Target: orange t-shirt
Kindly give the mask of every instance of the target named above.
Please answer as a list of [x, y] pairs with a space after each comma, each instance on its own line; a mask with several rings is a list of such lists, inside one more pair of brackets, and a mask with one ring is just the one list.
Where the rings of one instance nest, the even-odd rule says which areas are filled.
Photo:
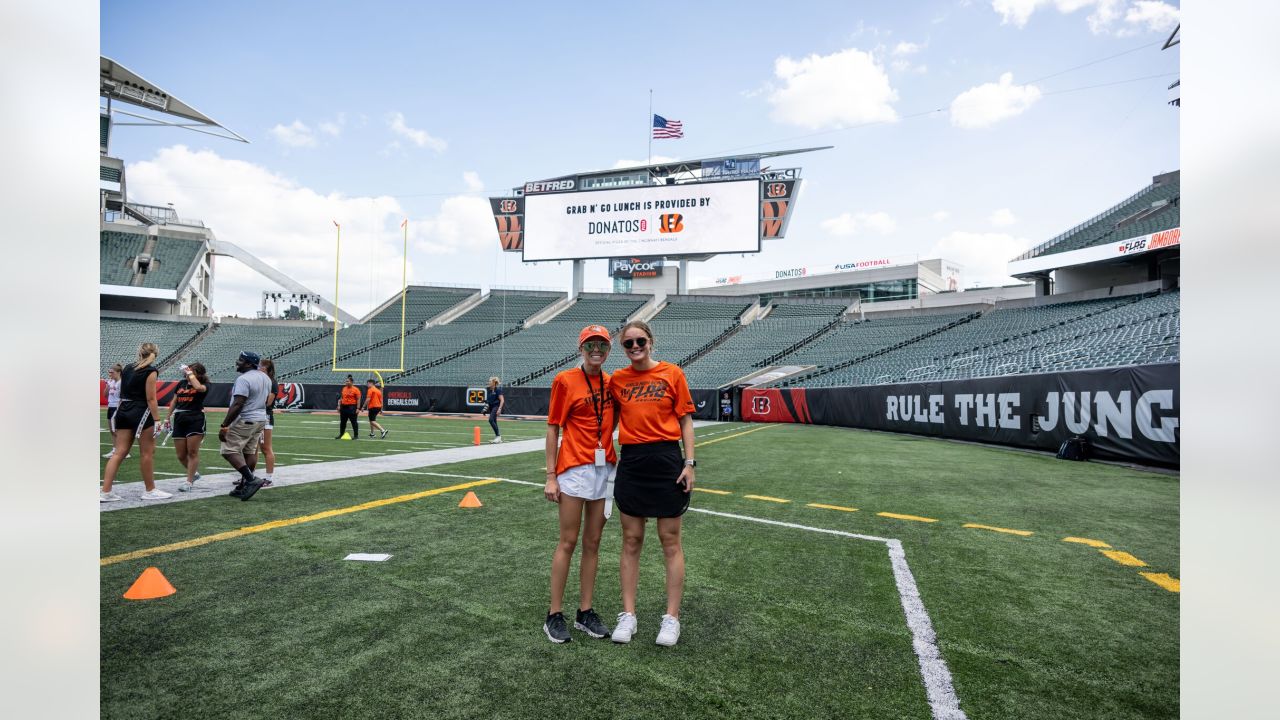
[[626, 366], [614, 372], [610, 382], [610, 392], [620, 409], [620, 443], [624, 445], [681, 440], [679, 418], [694, 412], [695, 408], [685, 375], [677, 365], [660, 361], [653, 369], [641, 372]]
[[[606, 448], [606, 462], [616, 463], [617, 459], [612, 439], [614, 409], [608, 393], [610, 377], [607, 373], [590, 377], [590, 388], [581, 368], [575, 368], [557, 373], [553, 382], [547, 424], [561, 427], [562, 439], [558, 454], [555, 471], [559, 474], [572, 467], [595, 463], [595, 450], [599, 444]], [[598, 402], [602, 415], [599, 426], [594, 402]], [[597, 427], [601, 433], [597, 437]]]
[[351, 386], [350, 387], [344, 386], [341, 391], [341, 396], [340, 405], [359, 405], [361, 394], [358, 388]]
[[374, 387], [370, 387], [367, 392], [367, 408], [372, 409], [380, 409], [382, 406], [382, 391], [376, 386]]

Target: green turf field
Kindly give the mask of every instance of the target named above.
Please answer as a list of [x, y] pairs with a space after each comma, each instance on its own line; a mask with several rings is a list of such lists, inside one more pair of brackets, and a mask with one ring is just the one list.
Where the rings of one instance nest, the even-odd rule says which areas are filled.
[[[685, 516], [685, 546], [688, 568], [680, 645], [663, 649], [652, 644], [663, 607], [661, 554], [654, 536], [645, 545], [636, 640], [624, 647], [575, 632], [573, 642], [555, 647], [542, 634], [550, 559], [556, 537], [555, 508], [541, 497], [543, 456], [539, 452], [425, 468], [430, 474], [394, 473], [265, 490], [247, 504], [221, 497], [101, 514], [101, 555], [105, 558], [247, 527], [251, 533], [103, 565], [101, 572], [102, 717], [387, 718], [930, 718], [931, 712], [886, 547], [881, 543], [697, 512]], [[900, 540], [963, 711], [970, 718], [1164, 718], [1178, 715], [1178, 595], [1139, 573], [1178, 575], [1178, 478], [968, 444], [822, 427], [719, 425], [699, 428], [699, 487], [692, 508]], [[474, 420], [388, 419], [388, 441], [334, 442], [336, 418], [291, 414], [277, 422], [277, 452], [290, 464], [431, 447], [390, 441], [468, 445]], [[595, 607], [610, 624], [618, 608], [619, 525], [612, 519], [605, 529]], [[148, 565], [160, 568], [179, 592], [166, 598], [135, 603], [119, 597]], [[458, 509], [464, 488], [404, 501], [403, 495], [475, 482], [474, 478], [510, 479], [472, 487], [485, 507]], [[507, 423], [504, 440], [541, 438], [541, 424]], [[385, 564], [342, 561], [349, 552], [392, 552]], [[382, 499], [398, 501], [311, 520], [307, 516]], [[565, 596], [567, 611], [577, 602], [576, 565]], [[258, 531], [264, 523], [292, 518], [305, 521]], [[212, 443], [204, 465], [222, 470]], [[136, 451], [120, 478], [136, 477]], [[1100, 549], [1064, 537], [1106, 542]]]

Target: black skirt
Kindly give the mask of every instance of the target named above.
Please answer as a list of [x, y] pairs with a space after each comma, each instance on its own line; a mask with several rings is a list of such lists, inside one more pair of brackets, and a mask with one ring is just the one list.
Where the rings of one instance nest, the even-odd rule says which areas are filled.
[[676, 481], [684, 467], [679, 441], [665, 441], [655, 443], [623, 445], [615, 481], [614, 500], [620, 510], [625, 514], [637, 517], [669, 518], [682, 516], [688, 510], [691, 495]]

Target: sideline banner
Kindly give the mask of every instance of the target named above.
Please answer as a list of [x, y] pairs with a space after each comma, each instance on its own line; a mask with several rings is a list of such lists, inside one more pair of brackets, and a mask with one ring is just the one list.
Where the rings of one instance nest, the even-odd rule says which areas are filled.
[[1178, 363], [1045, 374], [1009, 376], [950, 381], [835, 388], [744, 389], [741, 414], [744, 421], [808, 423], [919, 434], [1056, 451], [1065, 439], [1079, 435], [1088, 439], [1093, 457], [1172, 466], [1179, 466], [1180, 387]]

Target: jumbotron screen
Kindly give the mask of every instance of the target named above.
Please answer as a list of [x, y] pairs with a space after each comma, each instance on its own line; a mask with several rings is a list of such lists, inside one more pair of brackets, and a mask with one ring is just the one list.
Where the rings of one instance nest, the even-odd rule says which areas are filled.
[[760, 192], [758, 179], [548, 194], [527, 194], [524, 199], [525, 228], [522, 260], [534, 261], [643, 256], [665, 256], [755, 252], [760, 250]]

